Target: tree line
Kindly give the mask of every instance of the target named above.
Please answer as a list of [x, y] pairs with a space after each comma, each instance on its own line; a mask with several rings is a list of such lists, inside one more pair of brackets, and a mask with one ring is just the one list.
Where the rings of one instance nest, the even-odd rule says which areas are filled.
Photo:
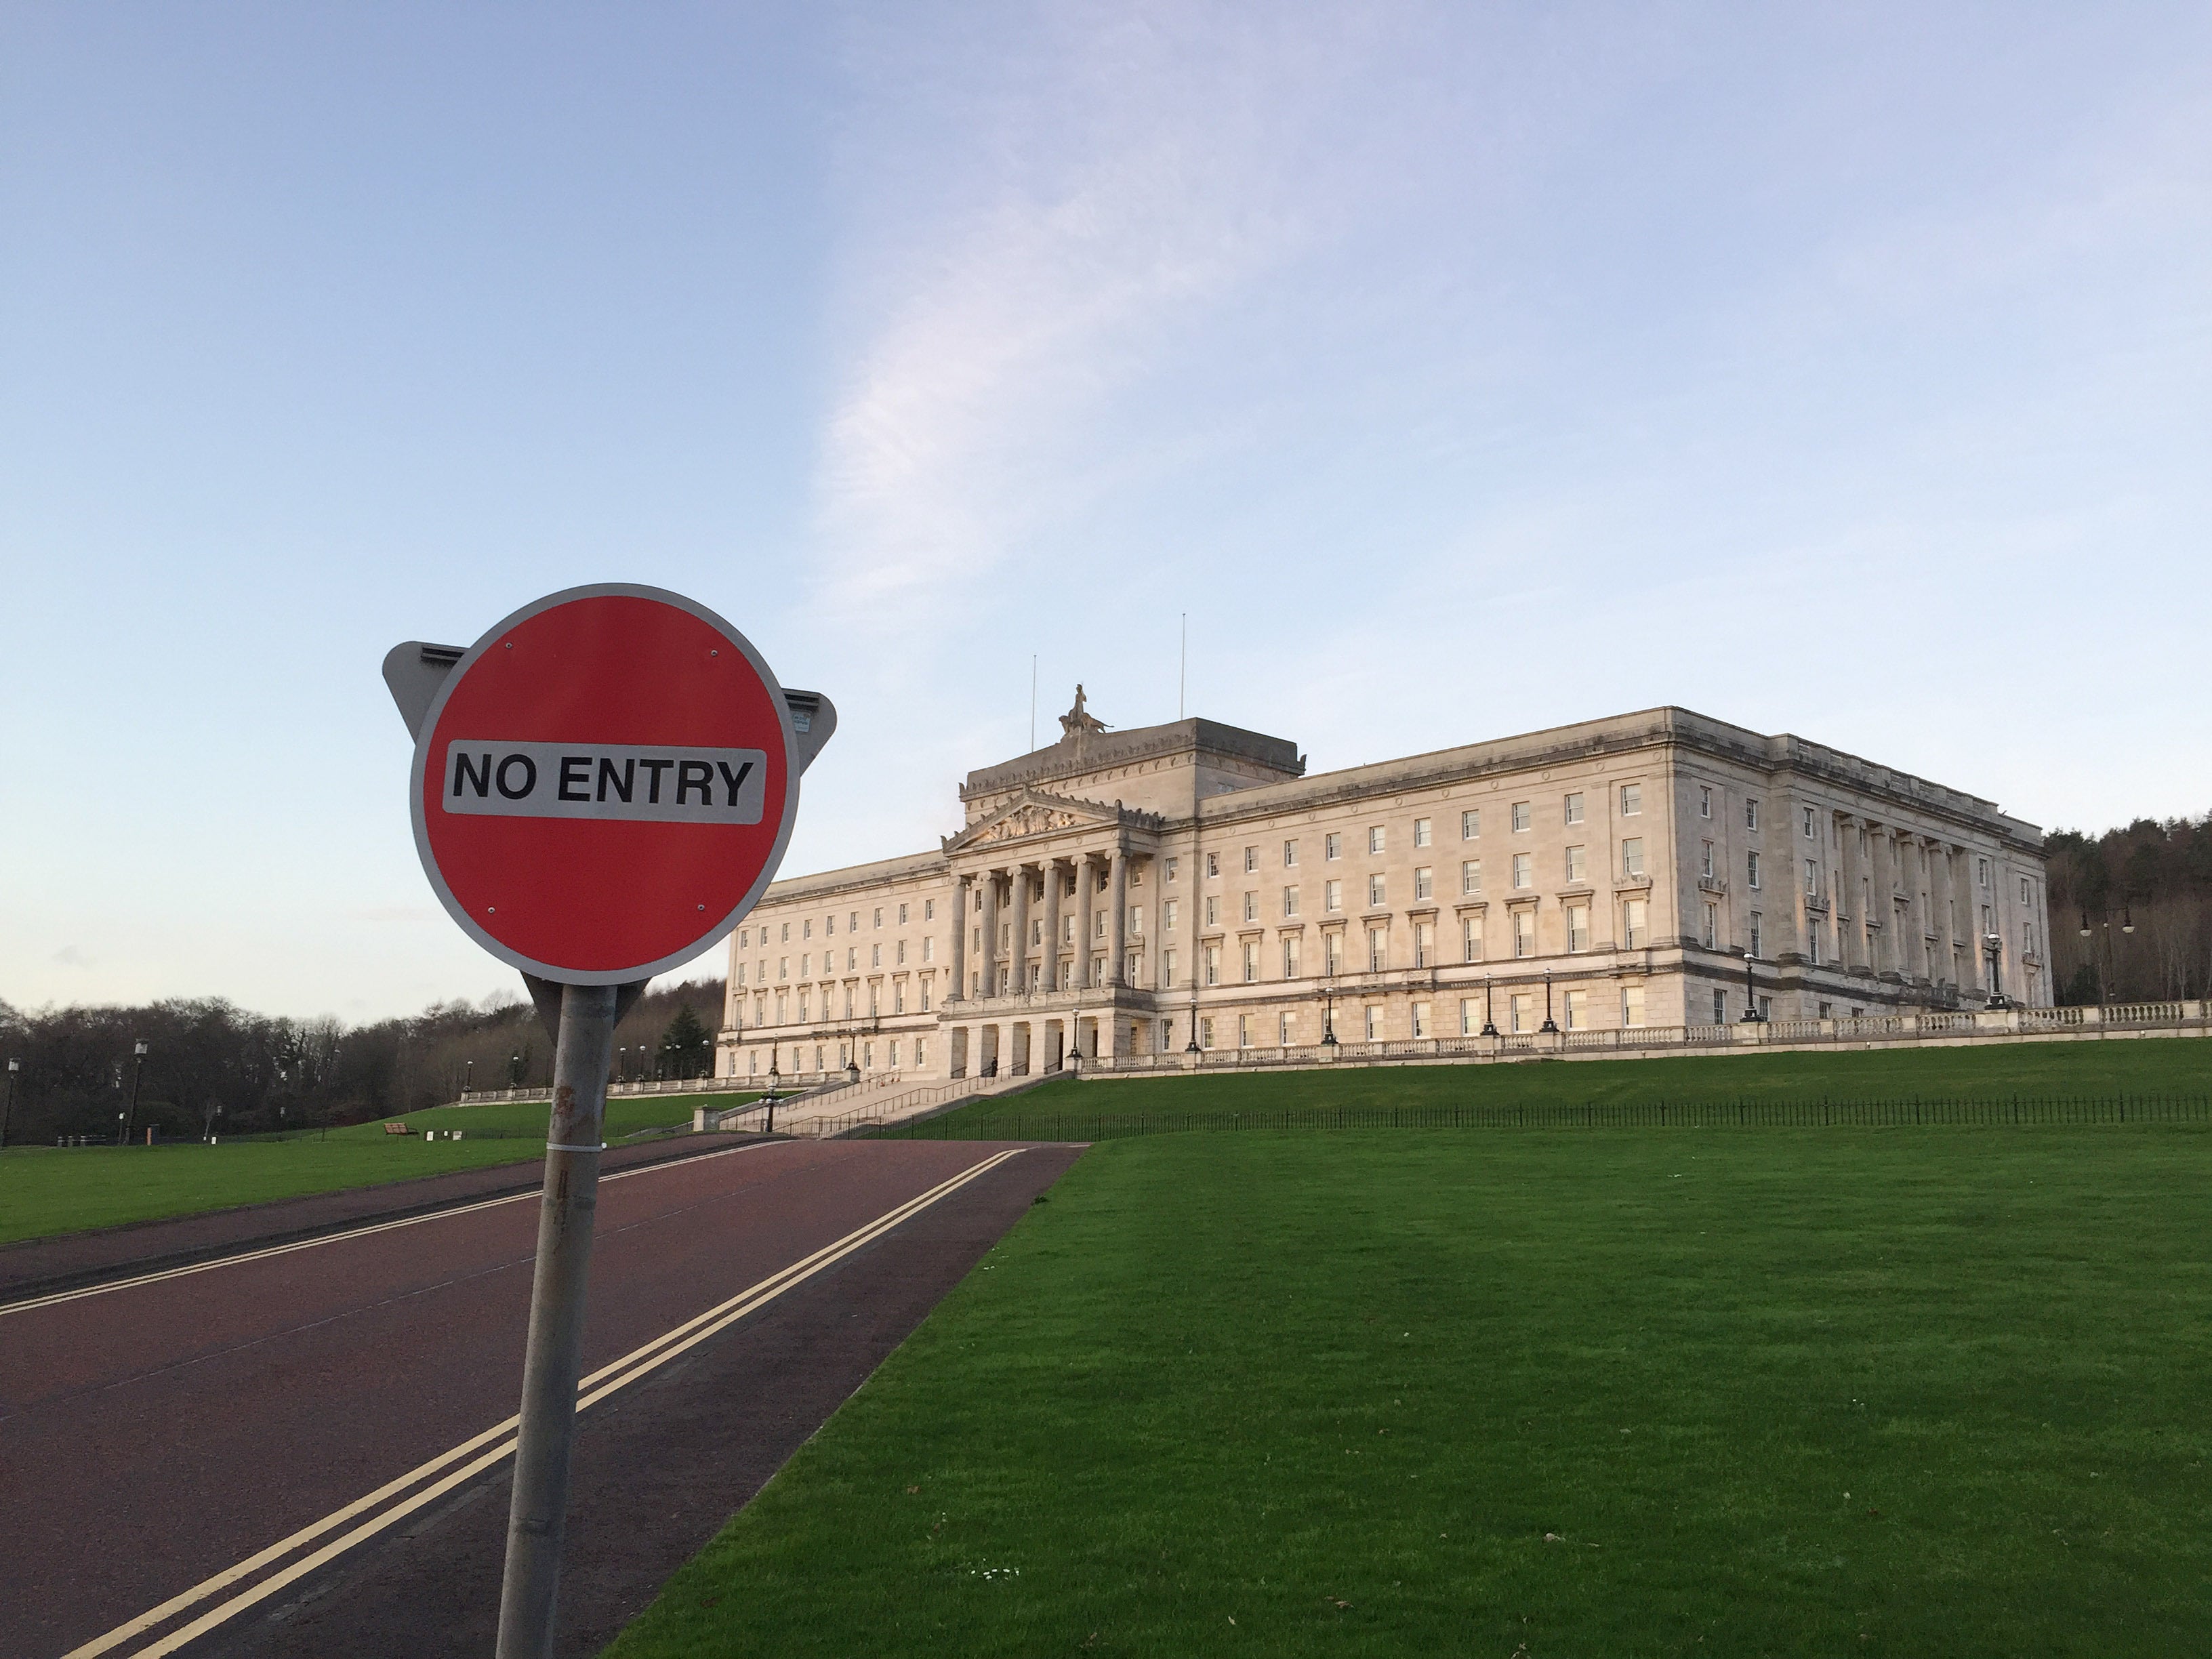
[[[25, 1012], [0, 1001], [0, 1060], [17, 1060], [5, 1134], [9, 1145], [52, 1144], [58, 1135], [114, 1139], [125, 1113], [165, 1140], [362, 1122], [453, 1102], [464, 1087], [544, 1086], [550, 1080], [553, 1043], [520, 993], [510, 998], [434, 1004], [419, 1014], [350, 1027], [331, 1016], [302, 1019], [254, 1014], [222, 999], [179, 999], [138, 1006], [59, 1006]], [[616, 1032], [617, 1075], [625, 1078], [696, 1078], [712, 1073], [713, 1038], [725, 1001], [720, 979], [649, 990], [627, 1014]]]
[[2062, 1005], [2171, 1000], [2212, 997], [2212, 815], [2158, 821], [2146, 818], [2094, 836], [2074, 830], [2056, 830], [2045, 838], [2055, 998]]

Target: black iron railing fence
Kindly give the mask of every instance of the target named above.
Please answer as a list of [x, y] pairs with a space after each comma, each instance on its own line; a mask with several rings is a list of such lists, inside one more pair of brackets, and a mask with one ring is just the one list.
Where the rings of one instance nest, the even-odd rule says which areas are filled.
[[1802, 1099], [1733, 1097], [1621, 1103], [1460, 1103], [1299, 1105], [1273, 1109], [1117, 1112], [987, 1109], [859, 1133], [879, 1138], [1085, 1141], [1158, 1133], [1249, 1130], [1466, 1129], [2000, 1127], [2212, 1122], [2212, 1095], [2121, 1094], [2104, 1096], [1908, 1097]]

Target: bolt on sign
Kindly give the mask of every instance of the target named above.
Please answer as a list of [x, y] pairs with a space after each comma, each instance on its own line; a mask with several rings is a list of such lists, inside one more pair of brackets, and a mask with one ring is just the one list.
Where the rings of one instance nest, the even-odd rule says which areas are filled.
[[835, 708], [820, 694], [786, 690], [745, 636], [701, 604], [653, 587], [610, 583], [560, 592], [514, 612], [467, 649], [406, 642], [386, 655], [383, 674], [416, 739], [409, 793], [415, 841], [431, 885], [450, 915], [483, 949], [521, 970], [542, 1017], [556, 1030], [553, 1089], [496, 1652], [499, 1659], [541, 1659], [551, 1648], [605, 1095], [616, 1020], [653, 974], [680, 964], [731, 931], [757, 902], [778, 869], [795, 820], [800, 774], [835, 728]]

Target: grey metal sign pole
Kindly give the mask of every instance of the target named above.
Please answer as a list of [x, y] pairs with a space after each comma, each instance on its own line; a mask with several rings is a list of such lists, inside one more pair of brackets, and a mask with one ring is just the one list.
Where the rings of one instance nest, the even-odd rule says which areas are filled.
[[498, 1659], [548, 1659], [552, 1650], [559, 1569], [567, 1507], [588, 1272], [617, 993], [614, 986], [562, 986], [544, 1182], [524, 1373], [520, 1428], [495, 1653]]

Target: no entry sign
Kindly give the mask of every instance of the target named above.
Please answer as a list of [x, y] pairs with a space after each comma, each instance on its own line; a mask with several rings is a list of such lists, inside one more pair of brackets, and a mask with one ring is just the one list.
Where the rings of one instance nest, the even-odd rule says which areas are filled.
[[638, 982], [687, 958], [735, 926], [772, 879], [790, 835], [797, 805], [800, 751], [786, 695], [757, 652], [732, 626], [701, 605], [663, 589], [611, 583], [559, 592], [509, 616], [459, 657], [419, 722], [410, 784], [416, 843], [433, 886], [453, 918], [489, 951], [532, 975], [574, 985]]

